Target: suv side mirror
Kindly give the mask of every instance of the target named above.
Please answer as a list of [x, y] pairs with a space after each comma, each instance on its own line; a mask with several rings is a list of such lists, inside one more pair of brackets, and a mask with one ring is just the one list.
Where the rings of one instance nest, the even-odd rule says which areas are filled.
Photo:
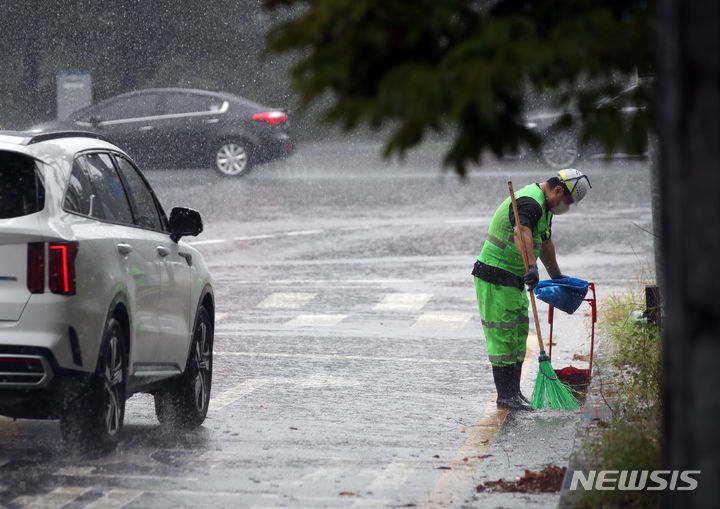
[[200, 213], [192, 209], [181, 207], [174, 207], [171, 212], [169, 221], [170, 239], [177, 243], [182, 236], [196, 236], [203, 231], [203, 225]]

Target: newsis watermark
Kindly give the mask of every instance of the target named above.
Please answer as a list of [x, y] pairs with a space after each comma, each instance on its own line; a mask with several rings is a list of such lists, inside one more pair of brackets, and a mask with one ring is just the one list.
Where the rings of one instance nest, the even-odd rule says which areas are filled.
[[698, 487], [698, 480], [701, 470], [656, 470], [652, 471], [642, 470], [589, 470], [586, 475], [583, 471], [574, 470], [569, 490], [576, 491], [580, 485], [585, 491], [596, 490], [642, 491], [640, 490], [655, 491], [673, 490], [682, 491], [692, 491]]

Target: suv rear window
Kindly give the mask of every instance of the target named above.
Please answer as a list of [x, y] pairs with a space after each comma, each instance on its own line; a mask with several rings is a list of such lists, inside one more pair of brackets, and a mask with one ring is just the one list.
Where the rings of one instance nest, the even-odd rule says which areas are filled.
[[14, 218], [35, 213], [43, 209], [45, 201], [45, 191], [41, 177], [34, 159], [24, 155], [6, 151], [0, 151], [0, 219]]

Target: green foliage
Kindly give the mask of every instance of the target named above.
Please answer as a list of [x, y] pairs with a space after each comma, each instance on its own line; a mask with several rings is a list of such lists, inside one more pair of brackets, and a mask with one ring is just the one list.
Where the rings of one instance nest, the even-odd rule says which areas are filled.
[[[619, 142], [622, 120], [617, 108], [596, 108], [599, 98], [617, 94], [621, 87], [616, 77], [634, 75], [637, 69], [650, 67], [654, 58], [655, 24], [653, 2], [639, 3], [634, 0], [554, 0], [477, 2], [472, 0], [265, 0], [266, 7], [299, 6], [297, 14], [271, 31], [268, 37], [269, 48], [277, 53], [298, 52], [301, 60], [292, 70], [293, 85], [305, 107], [329, 94], [332, 100], [325, 110], [325, 120], [351, 131], [362, 124], [377, 128], [388, 122], [394, 128], [384, 150], [401, 155], [431, 131], [453, 131], [454, 140], [445, 160], [463, 174], [467, 162], [479, 161], [484, 149], [499, 155], [516, 151], [521, 144], [537, 145], [538, 139], [522, 125], [527, 93], [555, 92], [561, 107], [576, 102], [584, 122], [583, 140], [601, 139], [609, 149]], [[626, 148], [637, 153], [643, 148], [654, 113], [653, 93], [645, 89], [636, 96], [640, 108], [630, 122]]]
[[[637, 291], [611, 297], [602, 301], [599, 312], [600, 320], [599, 327], [604, 336], [610, 340], [612, 348], [611, 363], [617, 374], [613, 379], [613, 393], [607, 395], [613, 405], [613, 418], [599, 434], [598, 440], [590, 444], [588, 455], [596, 467], [608, 470], [656, 470], [662, 468], [662, 363], [661, 336], [657, 327], [641, 322], [631, 312], [644, 308], [642, 292]], [[608, 507], [623, 506], [660, 507], [660, 491], [600, 491], [594, 490], [585, 493], [580, 502], [583, 507]]]

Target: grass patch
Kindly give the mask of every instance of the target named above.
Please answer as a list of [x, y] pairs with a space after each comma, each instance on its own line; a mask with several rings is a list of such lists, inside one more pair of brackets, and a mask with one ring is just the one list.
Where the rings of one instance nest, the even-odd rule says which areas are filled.
[[[661, 334], [656, 326], [645, 323], [642, 315], [633, 312], [644, 309], [644, 293], [638, 290], [607, 298], [600, 303], [598, 328], [602, 337], [608, 341], [611, 353], [608, 358], [597, 365], [601, 373], [612, 374], [612, 389], [603, 388], [607, 391], [606, 399], [612, 410], [612, 420], [599, 429], [597, 439], [589, 442], [586, 456], [590, 463], [589, 468], [608, 470], [656, 470], [662, 468], [662, 363]], [[661, 491], [604, 491], [586, 491], [578, 501], [578, 506], [595, 508], [608, 507], [661, 507]]]

